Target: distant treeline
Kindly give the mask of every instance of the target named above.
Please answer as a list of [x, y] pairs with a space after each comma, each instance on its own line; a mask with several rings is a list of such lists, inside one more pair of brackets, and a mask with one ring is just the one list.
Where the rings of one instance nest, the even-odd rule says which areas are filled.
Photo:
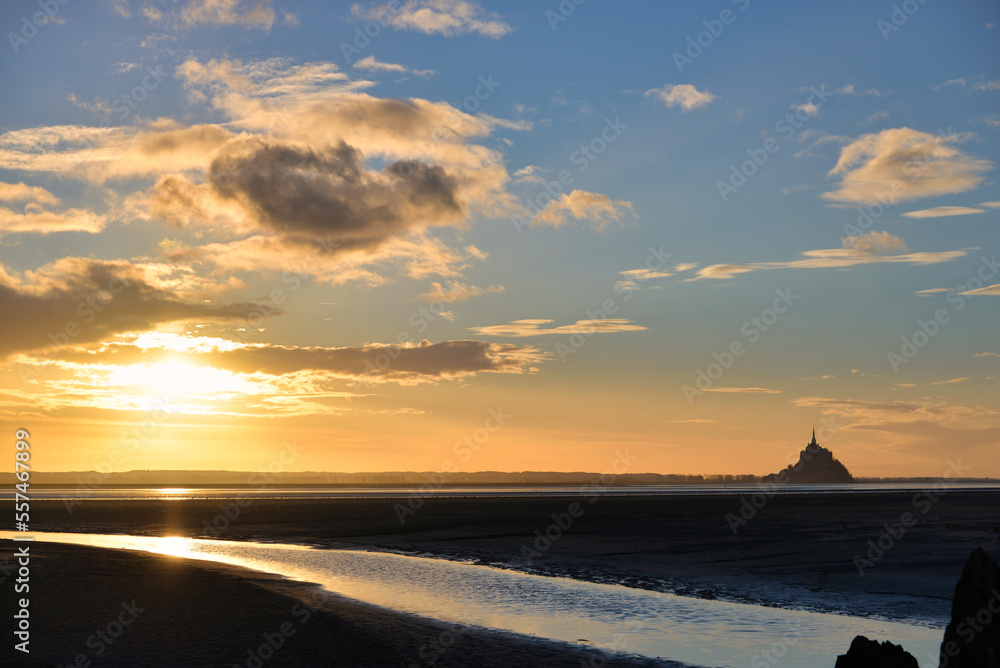
[[[289, 472], [273, 473], [261, 472], [157, 470], [139, 470], [104, 474], [86, 471], [66, 472], [32, 472], [31, 483], [37, 485], [75, 486], [79, 484], [113, 486], [210, 486], [259, 487], [264, 485], [373, 486], [410, 486], [431, 483], [437, 485], [571, 485], [597, 482], [624, 485], [715, 484], [754, 483], [760, 478], [754, 475], [689, 475], [646, 473], [603, 474], [590, 472], [501, 472], [493, 471], [471, 472], [373, 472], [367, 473]], [[10, 484], [14, 482], [14, 473], [2, 473], [0, 481]]]
[[[139, 470], [104, 474], [91, 471], [52, 472], [32, 471], [31, 485], [88, 486], [163, 486], [194, 487], [207, 486], [250, 487], [302, 485], [317, 486], [416, 486], [429, 483], [438, 486], [485, 485], [577, 485], [598, 482], [603, 484], [628, 485], [744, 484], [758, 482], [762, 477], [753, 474], [731, 475], [670, 474], [644, 473], [602, 474], [590, 472], [502, 472], [494, 471], [442, 473], [438, 472], [376, 472], [354, 473], [314, 472], [283, 472], [279, 473], [227, 471]], [[938, 478], [859, 478], [859, 483], [914, 482], [934, 482]], [[0, 473], [0, 483], [11, 486], [16, 482], [14, 473]], [[964, 482], [987, 482], [993, 479], [969, 479]]]

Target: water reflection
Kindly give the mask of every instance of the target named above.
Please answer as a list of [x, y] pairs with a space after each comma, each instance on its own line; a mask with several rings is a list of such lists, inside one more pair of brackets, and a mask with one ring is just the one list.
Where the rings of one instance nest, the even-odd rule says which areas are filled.
[[[937, 652], [942, 632], [922, 627], [836, 615], [806, 612], [692, 598], [572, 580], [529, 575], [478, 565], [376, 552], [318, 549], [301, 546], [167, 537], [161, 538], [113, 535], [36, 533], [34, 539], [103, 547], [132, 549], [245, 566], [319, 584], [335, 593], [376, 605], [447, 621], [467, 623], [541, 637], [604, 646], [612, 644], [620, 650], [709, 666], [743, 666], [766, 665], [765, 651], [773, 657], [780, 653], [782, 667], [832, 665], [832, 658], [846, 651], [855, 634], [899, 643], [917, 657]], [[1, 538], [12, 538], [15, 532], [0, 532]]]

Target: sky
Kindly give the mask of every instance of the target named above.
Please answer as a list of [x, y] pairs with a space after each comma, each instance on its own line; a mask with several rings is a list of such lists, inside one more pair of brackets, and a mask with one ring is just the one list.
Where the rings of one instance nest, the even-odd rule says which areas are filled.
[[16, 1], [0, 7], [0, 276], [0, 419], [12, 443], [17, 428], [30, 432], [34, 470], [204, 469], [321, 471], [476, 470], [766, 474], [794, 461], [812, 431], [857, 476], [942, 476], [959, 461], [969, 477], [1000, 477], [1000, 343], [998, 339], [1000, 216], [1000, 7], [987, 0], [813, 3], [407, 0], [355, 4], [274, 0]]

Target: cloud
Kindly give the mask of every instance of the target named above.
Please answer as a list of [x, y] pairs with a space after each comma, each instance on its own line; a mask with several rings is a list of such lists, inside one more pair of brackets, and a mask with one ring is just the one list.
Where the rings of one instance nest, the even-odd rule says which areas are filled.
[[708, 388], [703, 391], [707, 392], [734, 393], [767, 394], [779, 394], [783, 391], [759, 387], [715, 387], [713, 388]]
[[581, 334], [588, 335], [598, 333], [608, 333], [646, 330], [646, 327], [632, 324], [630, 320], [622, 319], [609, 319], [581, 320], [571, 325], [565, 325], [554, 327], [543, 327], [554, 320], [549, 319], [527, 319], [514, 321], [506, 325], [501, 325], [474, 327], [469, 329], [480, 334], [497, 336], [524, 337], [547, 335]]
[[873, 401], [816, 397], [802, 397], [791, 401], [795, 406], [819, 409], [822, 413], [841, 416], [854, 422], [841, 428], [847, 431], [871, 431], [905, 438], [894, 444], [913, 450], [918, 450], [936, 457], [940, 456], [942, 445], [946, 445], [952, 453], [972, 450], [1000, 442], [1000, 427], [991, 424], [997, 411], [979, 406], [951, 405], [940, 399], [927, 398], [919, 401]]
[[39, 210], [30, 210], [24, 213], [19, 213], [8, 208], [0, 207], [0, 234], [27, 233], [46, 235], [57, 232], [80, 232], [97, 233], [103, 230], [107, 222], [105, 217], [83, 209], [70, 209], [58, 213]]
[[173, 360], [196, 365], [206, 365], [242, 374], [263, 374], [271, 376], [285, 376], [302, 372], [327, 372], [337, 377], [352, 380], [387, 380], [405, 383], [458, 378], [483, 372], [502, 373], [526, 373], [532, 370], [531, 365], [546, 357], [534, 347], [466, 340], [432, 343], [426, 340], [416, 343], [398, 345], [375, 343], [352, 347], [299, 347], [268, 344], [238, 344], [218, 339], [223, 345], [189, 348], [178, 354], [175, 346], [137, 345], [137, 341], [104, 343], [99, 346], [67, 348], [55, 353], [52, 358], [74, 363], [96, 363], [121, 366], [140, 364], [149, 365]]
[[545, 183], [545, 178], [541, 174], [544, 170], [537, 166], [533, 165], [529, 165], [514, 172], [514, 183]]
[[390, 281], [381, 272], [383, 266], [391, 266], [394, 274], [421, 280], [433, 275], [458, 278], [471, 261], [484, 259], [482, 254], [465, 249], [451, 248], [439, 240], [426, 234], [414, 232], [402, 238], [390, 239], [380, 246], [377, 253], [364, 249], [344, 250], [322, 238], [311, 240], [292, 240], [281, 236], [260, 234], [229, 243], [212, 243], [192, 248], [183, 246], [165, 249], [168, 258], [176, 262], [208, 261], [222, 271], [236, 271], [285, 273], [290, 272], [313, 277], [319, 282], [336, 285], [352, 282], [360, 282], [369, 286], [378, 286]]
[[98, 184], [115, 179], [153, 176], [174, 170], [206, 169], [214, 151], [234, 134], [218, 125], [199, 125], [181, 128], [171, 121], [152, 123], [144, 127], [93, 128], [80, 126], [54, 126], [13, 131], [0, 134], [0, 159], [11, 169], [57, 174]]
[[449, 282], [446, 286], [434, 281], [426, 293], [419, 295], [420, 299], [428, 303], [439, 302], [453, 303], [485, 294], [498, 294], [504, 292], [504, 287], [495, 285], [487, 288], [482, 288], [460, 282]]
[[626, 278], [624, 280], [617, 282], [614, 287], [616, 291], [622, 290], [633, 291], [640, 290], [643, 284], [652, 279], [669, 277], [674, 275], [674, 273], [645, 268], [620, 271], [619, 274]]
[[131, 11], [128, 0], [109, 0], [109, 3], [113, 12], [122, 18], [127, 19], [131, 17]]
[[927, 218], [966, 215], [975, 214], [984, 212], [984, 210], [970, 207], [954, 206], [941, 206], [922, 210], [908, 212], [901, 214], [906, 217], [917, 218]]
[[16, 184], [6, 183], [0, 183], [0, 201], [36, 203], [40, 205], [58, 205], [60, 200], [47, 190], [41, 187], [27, 185], [22, 182]]
[[393, 4], [384, 4], [363, 12], [356, 4], [352, 11], [357, 15], [370, 20], [377, 20], [384, 24], [400, 30], [411, 30], [431, 35], [439, 34], [446, 37], [473, 33], [492, 38], [497, 39], [513, 31], [512, 27], [501, 20], [497, 14], [488, 12], [477, 2], [472, 0], [406, 0], [401, 7], [394, 8]]
[[160, 178], [153, 197], [153, 212], [173, 220], [206, 219], [209, 210], [218, 211], [228, 204], [236, 205], [245, 222], [253, 228], [268, 231], [292, 241], [330, 240], [337, 250], [374, 248], [390, 238], [424, 226], [459, 223], [466, 215], [456, 196], [459, 182], [442, 168], [417, 161], [396, 161], [378, 172], [365, 169], [359, 150], [343, 142], [333, 146], [312, 148], [259, 137], [237, 137], [222, 147], [210, 166], [207, 184], [194, 184], [179, 174]]
[[[258, 61], [185, 59], [174, 71], [196, 116], [216, 116], [220, 122], [188, 126], [170, 119], [144, 120], [126, 127], [55, 126], [0, 132], [0, 162], [11, 170], [60, 175], [103, 187], [114, 201], [107, 220], [162, 220], [187, 229], [186, 244], [164, 249], [175, 262], [215, 264], [214, 270], [301, 271], [333, 284], [356, 279], [374, 286], [387, 280], [383, 265], [399, 261], [405, 275], [456, 277], [477, 256], [432, 237], [430, 230], [445, 227], [462, 230], [474, 220], [509, 216], [524, 210], [508, 188], [511, 180], [501, 151], [480, 143], [499, 129], [530, 129], [530, 123], [469, 114], [446, 103], [418, 99], [382, 99], [360, 91], [374, 83], [354, 80], [329, 61], [299, 64], [281, 57]], [[575, 191], [547, 206], [537, 223], [557, 226], [575, 218], [600, 229], [631, 211], [631, 205], [593, 192]], [[11, 211], [9, 229], [97, 228], [95, 221], [67, 220], [68, 211], [29, 220]], [[138, 177], [149, 184], [136, 193], [131, 182]], [[113, 189], [129, 187], [133, 192], [121, 197]]]
[[881, 97], [882, 93], [878, 90], [874, 88], [869, 88], [862, 91], [857, 89], [853, 84], [848, 84], [836, 90], [837, 93], [845, 95], [868, 96], [872, 96]]
[[959, 377], [948, 380], [942, 381], [932, 382], [931, 385], [957, 384], [970, 380], [968, 377]]
[[884, 118], [888, 118], [890, 115], [888, 112], [880, 110], [870, 115], [858, 124], [860, 125], [864, 125], [873, 123]]
[[990, 416], [996, 411], [979, 407], [951, 406], [940, 400], [906, 401], [873, 401], [816, 397], [802, 397], [791, 402], [798, 407], [820, 408], [824, 413], [835, 413], [865, 422], [873, 422], [885, 420], [926, 421], [945, 421], [955, 419]]
[[944, 87], [958, 85], [964, 88], [968, 86], [976, 90], [986, 91], [993, 90], [1000, 90], [1000, 79], [994, 80], [987, 80], [984, 75], [979, 74], [950, 80], [933, 88], [934, 90], [938, 90]]
[[645, 92], [646, 97], [654, 96], [659, 98], [668, 108], [680, 106], [683, 111], [688, 111], [708, 105], [717, 98], [706, 91], [698, 91], [693, 85], [685, 84], [672, 85], [668, 84], [660, 88], [652, 89]]
[[996, 284], [972, 290], [965, 291], [957, 294], [971, 296], [996, 295], [1000, 295], [1000, 284]]
[[191, 297], [181, 297], [184, 279], [170, 276], [170, 269], [154, 266], [138, 266], [124, 260], [97, 260], [89, 258], [66, 257], [19, 276], [0, 265], [0, 308], [10, 322], [17, 322], [20, 326], [7, 328], [0, 338], [0, 358], [17, 351], [38, 350], [57, 344], [97, 341], [115, 333], [152, 328], [157, 324], [189, 319], [209, 321], [238, 321], [256, 309], [254, 303], [209, 304], [205, 299], [205, 282], [194, 284]]
[[619, 220], [627, 213], [632, 213], [632, 204], [626, 201], [616, 201], [605, 195], [581, 190], [574, 190], [568, 194], [564, 193], [550, 202], [531, 219], [531, 226], [546, 225], [558, 228], [565, 224], [570, 217], [580, 220], [590, 221], [596, 229], [603, 230], [610, 222]]
[[1000, 208], [1000, 201], [991, 201], [987, 202], [984, 202], [979, 205], [993, 209]]
[[405, 66], [398, 64], [377, 61], [374, 55], [370, 55], [353, 63], [353, 67], [370, 71], [383, 72], [413, 73], [419, 76], [429, 76], [433, 74], [433, 70], [415, 70]]
[[44, 188], [21, 183], [0, 183], [0, 202], [25, 202], [23, 212], [0, 206], [0, 237], [4, 234], [30, 233], [46, 235], [51, 233], [72, 231], [96, 233], [104, 229], [106, 222], [105, 217], [83, 209], [69, 209], [62, 212], [51, 212], [43, 210], [44, 205], [58, 205], [61, 200]]
[[843, 206], [866, 205], [881, 201], [895, 202], [966, 191], [975, 188], [983, 179], [981, 173], [992, 169], [993, 163], [966, 154], [951, 145], [966, 138], [965, 134], [941, 137], [903, 127], [861, 136], [843, 148], [838, 163], [828, 174], [841, 178], [836, 190], [823, 194], [824, 198]]
[[801, 111], [808, 116], [816, 117], [819, 113], [820, 108], [816, 103], [808, 103], [790, 105], [790, 108]]
[[900, 263], [918, 265], [938, 264], [965, 256], [967, 251], [922, 252], [906, 253], [906, 247], [901, 237], [873, 230], [864, 234], [842, 239], [843, 248], [806, 251], [802, 253], [804, 259], [781, 262], [766, 262], [739, 264], [725, 264], [711, 265], [700, 269], [695, 277], [685, 280], [690, 281], [706, 279], [729, 279], [738, 274], [761, 270], [778, 269], [844, 269], [855, 266], [876, 263]]
[[[176, 29], [188, 29], [200, 26], [233, 26], [248, 29], [260, 29], [269, 31], [273, 25], [275, 16], [272, 0], [189, 0], [185, 3], [179, 5], [159, 2], [156, 6], [145, 2], [142, 8], [143, 15], [150, 23], [167, 25]], [[116, 7], [117, 13], [122, 16], [128, 16]]]
[[882, 256], [894, 253], [904, 253], [907, 249], [903, 240], [899, 237], [884, 231], [872, 231], [856, 236], [842, 238], [843, 247], [858, 255], [869, 256]]
[[695, 278], [685, 280], [690, 281], [710, 278], [715, 279], [729, 279], [739, 274], [755, 271], [758, 267], [754, 265], [730, 264], [717, 264], [704, 267], [700, 270]]

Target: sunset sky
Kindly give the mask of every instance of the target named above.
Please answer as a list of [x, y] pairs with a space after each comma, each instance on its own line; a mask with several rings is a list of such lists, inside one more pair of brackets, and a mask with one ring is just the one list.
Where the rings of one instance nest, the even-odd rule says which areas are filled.
[[15, 429], [29, 429], [35, 470], [88, 470], [114, 463], [114, 469], [263, 469], [292, 441], [303, 448], [290, 470], [340, 471], [431, 470], [608, 470], [620, 450], [635, 458], [630, 472], [762, 474], [777, 470], [808, 441], [811, 427], [856, 476], [942, 476], [957, 457], [973, 476], [1000, 476], [1000, 187], [1000, 10], [996, 2], [664, 2], [405, 0], [388, 4], [252, 0], [15, 1], [0, 7], [0, 305], [0, 407], [10, 443]]

